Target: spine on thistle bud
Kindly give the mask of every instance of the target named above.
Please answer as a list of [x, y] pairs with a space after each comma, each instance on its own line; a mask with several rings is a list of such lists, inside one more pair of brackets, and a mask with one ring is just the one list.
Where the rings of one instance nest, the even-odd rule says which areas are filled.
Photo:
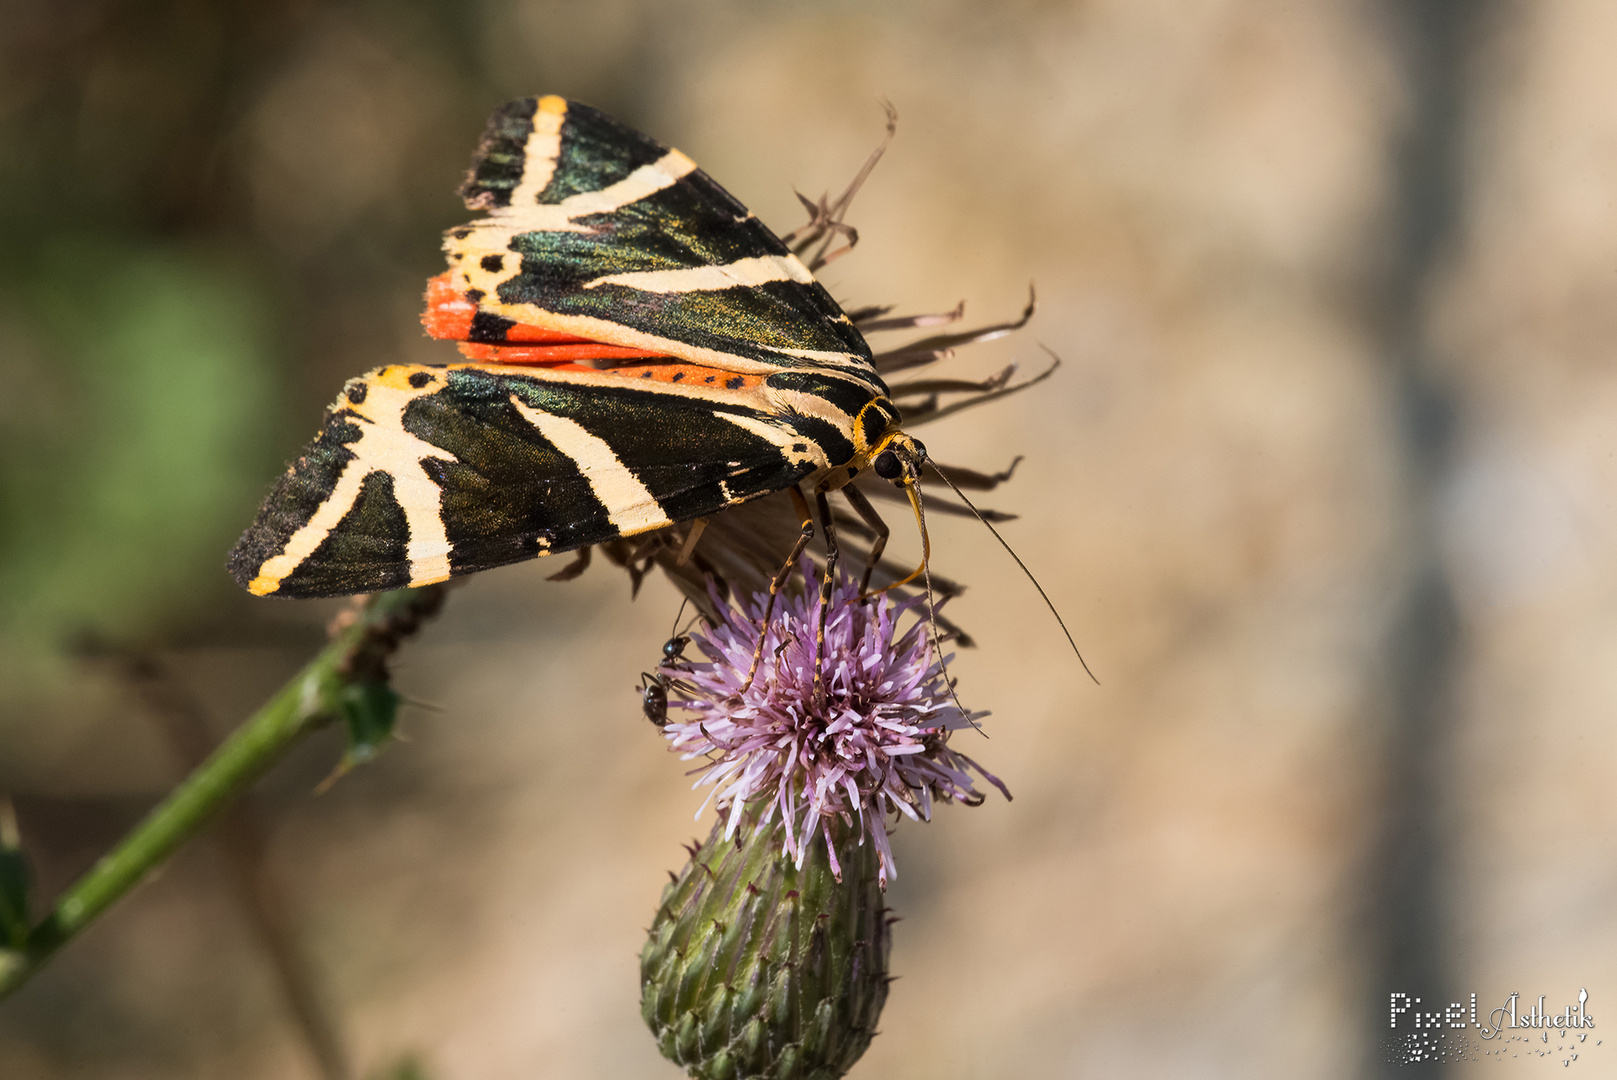
[[758, 830], [743, 824], [732, 841], [722, 838], [722, 818], [665, 892], [641, 956], [642, 1012], [664, 1055], [700, 1080], [827, 1080], [844, 1075], [868, 1047], [886, 997], [889, 917], [878, 881], [879, 859], [872, 843], [858, 844], [858, 830], [842, 828], [837, 850], [843, 881], [834, 878], [823, 842], [813, 844], [800, 871], [782, 851], [780, 826]]

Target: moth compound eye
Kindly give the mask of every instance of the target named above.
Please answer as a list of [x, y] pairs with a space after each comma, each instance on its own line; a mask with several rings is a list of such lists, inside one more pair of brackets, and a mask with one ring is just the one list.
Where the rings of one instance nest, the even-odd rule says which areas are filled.
[[902, 466], [896, 454], [891, 451], [882, 451], [873, 461], [872, 466], [877, 475], [884, 479], [895, 480], [901, 476], [903, 471]]
[[927, 458], [927, 452], [924, 444], [917, 440], [912, 440], [912, 444], [916, 455], [916, 463], [924, 462]]

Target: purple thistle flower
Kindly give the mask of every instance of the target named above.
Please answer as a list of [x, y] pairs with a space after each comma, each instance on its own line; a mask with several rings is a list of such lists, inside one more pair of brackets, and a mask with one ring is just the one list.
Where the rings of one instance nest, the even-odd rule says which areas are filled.
[[[965, 714], [955, 704], [941, 666], [932, 660], [926, 619], [919, 618], [894, 640], [898, 618], [922, 605], [920, 596], [896, 602], [883, 595], [860, 604], [857, 584], [840, 574], [826, 622], [823, 701], [814, 692], [815, 641], [820, 607], [818, 589], [780, 599], [765, 637], [762, 663], [753, 684], [743, 691], [768, 596], [756, 594], [746, 614], [713, 597], [723, 621], [692, 639], [711, 662], [661, 668], [684, 698], [668, 705], [696, 714], [689, 720], [670, 719], [663, 730], [684, 760], [707, 756], [695, 786], [711, 785], [709, 800], [727, 814], [725, 837], [730, 838], [746, 818], [755, 816], [754, 830], [767, 829], [778, 814], [785, 827], [783, 848], [800, 868], [818, 833], [824, 837], [833, 873], [841, 880], [830, 829], [837, 818], [852, 827], [854, 816], [879, 851], [881, 885], [895, 874], [886, 818], [897, 811], [914, 820], [930, 820], [933, 801], [982, 802], [970, 770], [1011, 798], [1004, 784], [968, 757], [946, 746], [950, 731], [973, 724], [987, 712]], [[804, 561], [805, 580], [816, 580], [811, 561]]]

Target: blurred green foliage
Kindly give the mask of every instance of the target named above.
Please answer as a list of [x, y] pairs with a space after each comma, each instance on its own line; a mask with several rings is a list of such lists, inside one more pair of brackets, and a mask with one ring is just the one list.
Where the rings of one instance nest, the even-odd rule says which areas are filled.
[[391, 1064], [372, 1073], [369, 1080], [430, 1080], [431, 1075], [419, 1057], [413, 1054], [407, 1054]]
[[7, 695], [25, 694], [78, 634], [147, 637], [217, 602], [226, 587], [217, 571], [221, 552], [267, 478], [266, 438], [283, 404], [276, 372], [285, 365], [286, 344], [278, 332], [273, 272], [239, 230], [243, 212], [230, 210], [235, 175], [220, 151], [239, 117], [241, 89], [254, 73], [244, 53], [265, 45], [275, 10], [159, 3], [137, 6], [84, 3], [8, 9], [0, 111], [0, 243], [0, 376], [8, 391], [0, 402], [0, 675]]
[[401, 698], [386, 679], [354, 683], [345, 687], [340, 698], [341, 716], [349, 742], [338, 771], [343, 771], [371, 760], [384, 749], [393, 734]]
[[216, 597], [223, 584], [212, 575], [251, 495], [263, 485], [266, 417], [276, 415], [281, 401], [271, 372], [275, 348], [269, 314], [251, 275], [219, 259], [149, 244], [108, 245], [77, 237], [54, 241], [34, 264], [36, 275], [12, 293], [6, 337], [23, 348], [6, 351], [8, 397], [0, 442], [0, 588], [7, 602], [0, 630], [13, 663], [29, 644], [50, 650], [86, 626], [119, 636], [141, 633], [159, 619]]
[[22, 948], [30, 929], [30, 906], [31, 876], [26, 857], [20, 847], [20, 838], [14, 810], [8, 799], [0, 798], [0, 951]]
[[[64, 5], [8, 5], [0, 21], [0, 418], [0, 700], [45, 703], [72, 670], [71, 644], [82, 636], [157, 644], [238, 619], [234, 590], [222, 570], [223, 555], [343, 377], [384, 358], [397, 304], [435, 270], [437, 233], [460, 212], [450, 191], [491, 93], [473, 60], [478, 23], [459, 5], [429, 0], [394, 5], [78, 0]], [[443, 114], [464, 109], [466, 123], [442, 125]]]

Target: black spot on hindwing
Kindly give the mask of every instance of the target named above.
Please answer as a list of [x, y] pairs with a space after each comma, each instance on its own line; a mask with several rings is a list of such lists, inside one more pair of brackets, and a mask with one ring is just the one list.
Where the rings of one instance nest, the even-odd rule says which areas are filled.
[[473, 314], [467, 339], [470, 342], [496, 344], [504, 342], [511, 327], [517, 325], [514, 321], [484, 310], [478, 310]]

